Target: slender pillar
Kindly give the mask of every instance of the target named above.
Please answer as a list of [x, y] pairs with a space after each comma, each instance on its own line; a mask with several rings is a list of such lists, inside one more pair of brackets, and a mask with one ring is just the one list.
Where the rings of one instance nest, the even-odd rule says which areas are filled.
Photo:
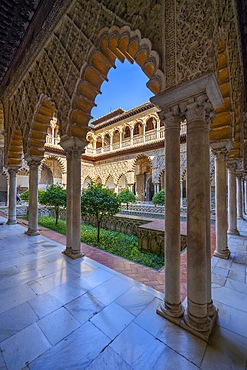
[[181, 180], [180, 183], [180, 208], [184, 207], [183, 206], [183, 180]]
[[146, 140], [146, 136], [145, 138], [146, 132], [146, 124], [143, 124], [143, 142], [147, 141]]
[[86, 144], [86, 139], [85, 142], [77, 138], [71, 137], [63, 137], [60, 144], [64, 149], [66, 154], [67, 162], [67, 196], [66, 219], [67, 228], [66, 233], [66, 249], [63, 253], [74, 259], [82, 257], [83, 255], [81, 252], [81, 237], [80, 233], [81, 221], [81, 157], [83, 149]]
[[97, 144], [97, 140], [95, 137], [93, 140], [93, 153], [96, 154]]
[[121, 128], [119, 132], [120, 136], [120, 148], [122, 148], [122, 139], [123, 133], [122, 135], [122, 131]]
[[132, 192], [134, 192], [134, 184], [128, 184], [129, 190]]
[[244, 186], [244, 190], [245, 188], [244, 195], [244, 199], [245, 211], [245, 215], [247, 212], [247, 181], [245, 177]]
[[16, 179], [17, 169], [10, 168], [8, 171], [9, 173], [9, 187], [8, 198], [9, 196], [8, 205], [8, 219], [7, 224], [11, 225], [17, 223], [16, 216]]
[[239, 235], [239, 232], [237, 228], [237, 216], [236, 195], [236, 172], [237, 164], [233, 162], [228, 164], [228, 229], [227, 234]]
[[38, 174], [40, 162], [39, 160], [34, 160], [30, 159], [32, 160], [26, 160], [28, 161], [29, 169], [29, 198], [28, 219], [28, 229], [25, 233], [30, 236], [34, 236], [39, 235], [38, 228]]
[[159, 119], [156, 123], [156, 135], [157, 139], [160, 139], [160, 121]]
[[243, 200], [242, 193], [242, 175], [241, 173], [237, 173], [236, 177], [237, 183], [237, 215], [237, 219], [243, 219], [243, 215], [242, 198]]
[[101, 151], [103, 154], [104, 150], [104, 137], [102, 134], [102, 146]]
[[208, 188], [210, 183], [207, 157], [209, 150], [208, 128], [206, 124], [205, 113], [205, 109], [202, 96], [202, 101], [200, 101], [187, 105], [186, 117], [187, 121], [187, 200], [187, 238], [188, 242], [187, 255], [187, 309], [184, 316], [185, 323], [193, 330], [200, 332], [207, 332], [210, 328], [211, 322], [208, 316], [208, 264], [209, 264], [207, 251], [208, 245], [208, 209], [209, 196], [210, 191]]
[[114, 150], [113, 149], [113, 133], [110, 133], [110, 151]]
[[154, 186], [154, 193], [155, 195], [158, 191], [159, 193], [159, 183], [155, 183], [153, 184]]
[[207, 173], [206, 174], [205, 192], [206, 210], [206, 251], [207, 273], [207, 315], [210, 317], [216, 317], [216, 310], [212, 298], [212, 293], [211, 289], [212, 281], [211, 274], [212, 276], [211, 265], [211, 194], [210, 171], [210, 158], [209, 135], [211, 120], [209, 116], [206, 119], [206, 123], [205, 128], [206, 132], [205, 137], [205, 165]]
[[178, 115], [171, 113], [165, 115], [165, 136], [166, 140], [165, 147], [166, 188], [165, 217], [165, 297], [163, 302], [157, 311], [160, 314], [165, 317], [171, 317], [176, 318], [182, 316], [183, 312], [183, 308], [181, 304], [180, 295], [180, 253], [181, 249], [180, 242], [180, 118]]
[[134, 128], [132, 127], [130, 127], [130, 144], [132, 147], [133, 143], [133, 139], [134, 135], [133, 137]]
[[226, 179], [226, 157], [227, 151], [223, 149], [219, 149], [214, 151], [215, 157], [215, 196], [216, 218], [216, 248], [213, 254], [217, 257], [227, 259], [229, 258], [230, 252], [228, 248], [227, 229], [227, 205], [226, 196], [227, 192]]

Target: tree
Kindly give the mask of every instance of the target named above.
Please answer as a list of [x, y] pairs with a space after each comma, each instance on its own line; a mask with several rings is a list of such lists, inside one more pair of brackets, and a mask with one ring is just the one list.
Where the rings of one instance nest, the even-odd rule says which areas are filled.
[[[27, 190], [23, 192], [20, 196], [21, 199], [25, 201], [28, 201], [29, 199], [29, 190]], [[44, 192], [43, 190], [39, 189], [38, 190], [38, 199], [40, 203], [40, 198]]]
[[122, 190], [118, 195], [118, 198], [121, 204], [122, 203], [126, 203], [127, 207], [127, 211], [128, 209], [129, 202], [130, 203], [135, 203], [136, 201], [136, 197], [133, 192], [132, 192], [128, 189], [124, 189], [126, 190]]
[[55, 224], [57, 225], [58, 224], [58, 220], [59, 214], [60, 213], [62, 209], [66, 207], [66, 190], [59, 184], [53, 184], [49, 186], [48, 186], [46, 190], [47, 191], [44, 191], [39, 200], [41, 204], [52, 206], [54, 207], [55, 214], [56, 220]]
[[155, 206], [158, 205], [164, 205], [165, 203], [165, 191], [166, 190], [162, 189], [160, 191], [155, 194], [154, 195], [152, 199], [152, 203], [153, 202]]
[[88, 185], [88, 189], [82, 192], [81, 201], [81, 211], [82, 215], [94, 215], [96, 219], [98, 232], [97, 233], [97, 242], [101, 241], [100, 240], [100, 229], [102, 218], [108, 215], [112, 216], [117, 213], [120, 209], [120, 203], [115, 193], [108, 189], [103, 188], [101, 184], [92, 183]]

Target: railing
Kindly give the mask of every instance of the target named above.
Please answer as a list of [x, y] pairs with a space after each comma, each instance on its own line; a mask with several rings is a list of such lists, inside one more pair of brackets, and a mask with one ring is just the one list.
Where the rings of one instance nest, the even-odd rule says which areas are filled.
[[153, 130], [145, 134], [145, 139], [146, 143], [148, 141], [155, 140], [157, 137], [157, 131], [155, 130]]
[[137, 144], [144, 142], [144, 137], [143, 136], [139, 136], [135, 137], [134, 135], [133, 143], [134, 145]]
[[99, 154], [107, 152], [116, 150], [121, 148], [125, 148], [134, 145], [136, 145], [154, 140], [155, 140], [159, 137], [162, 139], [165, 135], [164, 127], [161, 127], [159, 131], [159, 136], [157, 135], [157, 131], [158, 130], [154, 129], [145, 133], [145, 136], [141, 135], [135, 135], [133, 138], [133, 144], [131, 145], [131, 141], [130, 137], [127, 138], [122, 140], [121, 144], [120, 146], [120, 142], [117, 142], [113, 144], [111, 148], [110, 145], [105, 145], [102, 151], [102, 148], [95, 149], [87, 147], [85, 148], [85, 152], [86, 154], [99, 155]]
[[112, 149], [115, 150], [120, 148], [120, 142], [116, 142], [118, 143], [114, 143], [112, 146]]

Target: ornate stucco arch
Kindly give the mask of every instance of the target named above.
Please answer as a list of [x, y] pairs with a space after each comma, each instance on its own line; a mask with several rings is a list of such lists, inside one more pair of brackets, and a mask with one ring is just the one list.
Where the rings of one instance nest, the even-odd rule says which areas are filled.
[[0, 103], [0, 151], [2, 151], [4, 147], [4, 109], [2, 103]]
[[29, 136], [27, 142], [26, 152], [25, 154], [26, 158], [34, 158], [39, 160], [43, 159], [45, 150], [44, 146], [46, 141], [47, 129], [54, 114], [55, 110], [55, 106], [51, 99], [45, 95], [41, 95], [37, 104], [36, 109], [34, 113], [33, 119], [30, 126], [30, 131]]
[[23, 148], [22, 137], [22, 133], [19, 127], [14, 127], [10, 135], [10, 139], [9, 144], [7, 148], [8, 149], [5, 158], [5, 167], [20, 168], [22, 164]]
[[81, 73], [81, 77], [78, 82], [72, 102], [72, 106], [69, 117], [69, 125], [66, 131], [75, 136], [86, 136], [87, 124], [91, 117], [90, 112], [94, 105], [95, 98], [100, 92], [100, 88], [102, 84], [107, 78], [108, 71], [115, 66], [115, 60], [118, 59], [123, 62], [126, 59], [132, 63], [135, 61], [139, 65], [150, 80], [147, 85], [153, 93], [157, 94], [162, 88], [163, 74], [159, 69], [159, 57], [157, 53], [152, 50], [151, 42], [145, 38], [143, 39], [139, 30], [132, 31], [128, 25], [121, 28], [114, 26], [110, 28], [103, 28], [99, 33], [96, 43], [92, 47], [86, 62], [83, 66]]
[[50, 156], [45, 156], [43, 160], [42, 159], [42, 163], [47, 164], [47, 161], [50, 160], [56, 160], [59, 164], [62, 170], [62, 174], [65, 174], [66, 172], [66, 162], [60, 157], [53, 155], [48, 155]]
[[138, 154], [137, 156], [133, 161], [132, 167], [132, 171], [136, 170], [135, 169], [136, 163], [139, 159], [146, 158], [147, 158], [150, 163], [151, 167], [152, 165], [152, 161], [150, 157], [148, 155], [144, 154]]

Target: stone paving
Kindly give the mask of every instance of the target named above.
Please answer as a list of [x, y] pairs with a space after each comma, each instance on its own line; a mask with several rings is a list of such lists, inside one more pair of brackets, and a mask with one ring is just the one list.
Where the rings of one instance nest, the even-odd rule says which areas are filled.
[[[206, 343], [156, 314], [156, 309], [163, 297], [162, 293], [136, 281], [87, 257], [74, 261], [62, 254], [63, 245], [42, 235], [30, 237], [24, 234], [25, 229], [20, 225], [0, 225], [0, 250], [1, 254], [0, 269], [0, 369], [18, 370], [23, 369], [85, 369], [89, 370], [100, 369], [116, 370], [121, 369], [171, 370], [182, 369], [215, 369], [220, 370], [247, 369], [247, 293], [246, 271], [247, 261], [247, 222], [240, 222], [239, 226], [241, 233], [241, 237], [229, 236], [229, 246], [232, 253], [229, 260], [212, 259], [212, 281], [213, 299], [219, 311], [218, 323], [210, 345]], [[0, 217], [0, 221], [6, 220]]]
[[[81, 244], [81, 249], [84, 254], [94, 260], [123, 274], [155, 289], [161, 292], [164, 292], [164, 268], [158, 271], [127, 260], [82, 243]], [[187, 251], [185, 250], [181, 255], [180, 286], [181, 284], [181, 300], [184, 300], [187, 294]], [[66, 245], [66, 238], [65, 236], [40, 226], [39, 231], [42, 235], [47, 237], [64, 245]], [[211, 225], [211, 249], [212, 255], [215, 248], [215, 225]], [[181, 221], [181, 233], [186, 234], [186, 223]], [[19, 222], [26, 226], [28, 222], [19, 218]], [[160, 219], [152, 222], [160, 224]]]

